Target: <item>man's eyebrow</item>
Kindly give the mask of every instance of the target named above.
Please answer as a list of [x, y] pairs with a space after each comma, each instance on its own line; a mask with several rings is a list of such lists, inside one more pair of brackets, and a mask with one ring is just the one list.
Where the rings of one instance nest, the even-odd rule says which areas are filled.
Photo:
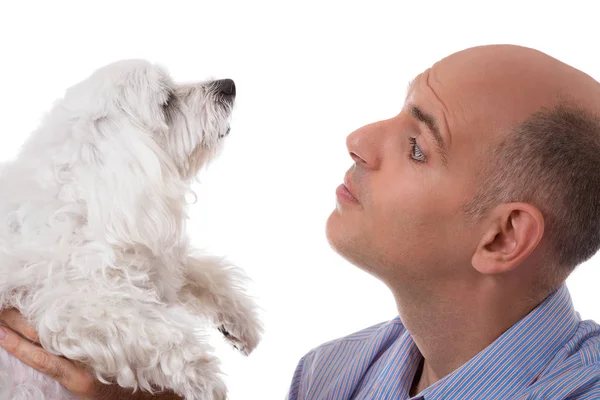
[[442, 157], [444, 164], [448, 163], [447, 162], [447, 152], [445, 144], [443, 137], [440, 132], [438, 124], [436, 120], [432, 115], [428, 114], [415, 105], [411, 104], [409, 109], [410, 111], [410, 115], [418, 121], [426, 125], [429, 133], [430, 133], [436, 144], [438, 151]]

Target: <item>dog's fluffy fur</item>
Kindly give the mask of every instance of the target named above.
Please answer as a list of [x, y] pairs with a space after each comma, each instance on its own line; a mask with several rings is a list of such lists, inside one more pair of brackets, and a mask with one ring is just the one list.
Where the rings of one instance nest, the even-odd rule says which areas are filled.
[[[139, 390], [171, 389], [188, 399], [223, 399], [226, 395], [218, 361], [204, 336], [199, 335], [209, 321], [215, 324], [237, 348], [247, 355], [256, 347], [262, 332], [253, 300], [243, 291], [247, 279], [240, 270], [217, 257], [204, 255], [190, 247], [185, 231], [186, 197], [198, 171], [216, 156], [229, 129], [229, 119], [234, 97], [222, 94], [216, 81], [177, 85], [163, 68], [142, 60], [126, 60], [107, 65], [69, 89], [23, 146], [17, 158], [0, 169], [0, 309], [16, 307], [39, 333], [41, 346], [54, 353], [87, 364], [100, 380]], [[60, 385], [35, 371], [0, 349], [0, 400], [67, 399], [68, 395]]]

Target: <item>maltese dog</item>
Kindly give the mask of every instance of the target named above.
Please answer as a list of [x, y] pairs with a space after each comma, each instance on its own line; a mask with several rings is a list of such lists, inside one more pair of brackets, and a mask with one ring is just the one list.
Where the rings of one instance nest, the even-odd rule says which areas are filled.
[[[170, 389], [189, 400], [225, 399], [226, 391], [218, 361], [204, 333], [208, 322], [215, 325], [236, 348], [247, 355], [257, 346], [263, 331], [254, 301], [244, 290], [248, 279], [241, 270], [218, 257], [207, 255], [192, 248], [185, 230], [186, 200], [197, 173], [218, 154], [230, 129], [229, 120], [236, 93], [234, 81], [227, 79], [177, 85], [163, 67], [141, 60], [125, 60], [100, 68], [84, 81], [69, 88], [22, 147], [17, 159], [0, 167], [0, 309], [15, 307], [39, 333], [40, 343], [46, 350], [87, 365], [99, 380], [138, 390]], [[22, 363], [5, 351], [0, 350], [0, 400], [72, 398], [62, 386]]]

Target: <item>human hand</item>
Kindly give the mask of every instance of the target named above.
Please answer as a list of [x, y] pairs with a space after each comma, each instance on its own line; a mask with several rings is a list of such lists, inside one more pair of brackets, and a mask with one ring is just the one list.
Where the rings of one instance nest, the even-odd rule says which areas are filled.
[[[178, 400], [183, 399], [171, 392], [152, 394], [138, 390], [134, 394], [131, 389], [125, 389], [117, 385], [106, 385], [95, 379], [93, 375], [83, 364], [49, 353], [39, 345], [39, 337], [36, 331], [30, 326], [16, 309], [11, 308], [0, 311], [0, 321], [7, 325], [10, 329], [0, 325], [0, 346], [29, 366], [57, 381], [77, 397], [82, 400], [172, 400]], [[2, 339], [2, 332], [6, 332], [6, 336]]]

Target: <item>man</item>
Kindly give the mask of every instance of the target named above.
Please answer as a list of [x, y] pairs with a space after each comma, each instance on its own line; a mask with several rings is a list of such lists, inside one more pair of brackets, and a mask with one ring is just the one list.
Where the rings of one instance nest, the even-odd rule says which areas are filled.
[[[535, 50], [513, 46], [487, 46], [465, 50], [445, 58], [413, 80], [402, 111], [393, 118], [363, 127], [348, 136], [347, 147], [355, 163], [338, 192], [338, 205], [327, 221], [327, 234], [332, 247], [344, 257], [383, 281], [394, 293], [400, 318], [322, 345], [304, 356], [296, 369], [288, 396], [289, 400], [304, 399], [595, 399], [600, 398], [600, 326], [590, 321], [581, 321], [574, 311], [564, 281], [575, 267], [600, 249], [600, 84], [585, 74]], [[46, 353], [10, 332], [2, 345], [25, 361], [57, 379], [73, 392], [89, 399], [97, 398], [97, 384], [77, 365]], [[17, 315], [12, 322], [13, 328], [27, 330]]]
[[347, 147], [355, 163], [338, 192], [338, 206], [327, 221], [327, 236], [333, 248], [349, 261], [376, 276], [393, 291], [400, 317], [319, 347], [302, 358], [293, 377], [288, 399], [446, 399], [600, 399], [600, 326], [590, 321], [581, 322], [563, 283], [575, 266], [591, 257], [600, 246], [600, 85], [589, 76], [538, 51], [514, 46], [489, 46], [469, 49], [447, 57], [415, 78], [410, 87], [403, 109], [397, 117], [363, 127], [348, 136]]

